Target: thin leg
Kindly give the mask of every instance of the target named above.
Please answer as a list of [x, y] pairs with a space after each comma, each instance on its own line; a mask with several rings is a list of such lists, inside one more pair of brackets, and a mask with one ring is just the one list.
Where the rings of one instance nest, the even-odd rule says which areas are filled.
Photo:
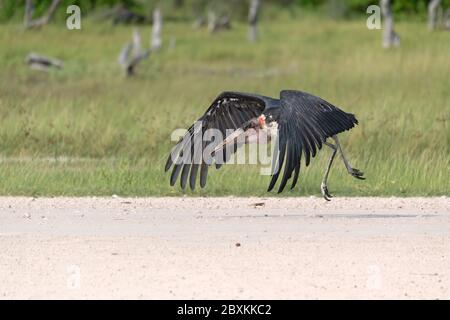
[[345, 156], [343, 152], [342, 148], [336, 135], [334, 135], [333, 138], [334, 142], [335, 140], [336, 145], [339, 150], [343, 160], [345, 166], [349, 174], [358, 179], [364, 180], [365, 179], [363, 176], [363, 172], [355, 168], [352, 168]]
[[336, 146], [330, 143], [324, 142], [324, 144], [330, 147], [333, 151], [333, 152], [329, 160], [329, 162], [325, 173], [321, 184], [321, 191], [323, 196], [325, 200], [330, 201], [330, 198], [332, 198], [328, 190], [327, 183], [328, 176], [334, 159], [338, 149]]

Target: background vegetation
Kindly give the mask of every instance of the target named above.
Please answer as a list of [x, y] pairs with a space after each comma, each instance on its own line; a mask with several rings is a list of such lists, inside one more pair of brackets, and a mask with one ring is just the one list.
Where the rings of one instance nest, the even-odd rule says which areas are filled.
[[[336, 160], [328, 185], [332, 193], [343, 195], [449, 195], [450, 97], [450, 63], [449, 54], [450, 32], [427, 32], [426, 24], [416, 19], [402, 19], [395, 27], [402, 37], [402, 47], [389, 50], [381, 49], [381, 30], [367, 30], [365, 11], [349, 20], [331, 20], [328, 15], [301, 9], [293, 15], [289, 7], [268, 7], [264, 9], [260, 24], [261, 40], [254, 44], [247, 41], [247, 25], [236, 20], [231, 30], [212, 35], [205, 29], [193, 29], [191, 20], [168, 19], [163, 26], [163, 48], [141, 64], [135, 77], [126, 78], [117, 63], [117, 57], [123, 44], [130, 39], [134, 26], [117, 26], [88, 17], [82, 21], [82, 30], [67, 31], [63, 18], [41, 29], [24, 31], [18, 19], [24, 14], [16, 7], [14, 17], [0, 28], [0, 195], [182, 195], [180, 188], [170, 188], [163, 166], [171, 146], [170, 135], [174, 129], [187, 127], [202, 114], [214, 97], [224, 90], [247, 91], [276, 96], [281, 89], [299, 89], [316, 94], [357, 115], [360, 125], [341, 138], [353, 166], [366, 172], [367, 180], [362, 182], [347, 175], [341, 162]], [[257, 166], [234, 165], [211, 171], [206, 189], [186, 193], [198, 195], [266, 195], [269, 177], [260, 175]], [[298, 189], [284, 193], [283, 196], [320, 195], [320, 182], [330, 151], [324, 150], [308, 169], [303, 167]], [[30, 70], [23, 61], [28, 52], [37, 52], [65, 60], [64, 68], [47, 73]], [[151, 26], [139, 26], [145, 44], [150, 34]], [[353, 9], [367, 1], [348, 1]], [[79, 3], [111, 4], [115, 1], [99, 1]], [[302, 1], [313, 6], [324, 1]], [[2, 0], [3, 9], [10, 2]]]
[[[211, 8], [219, 8], [224, 10], [233, 11], [234, 18], [243, 19], [247, 16], [248, 5], [248, 1], [238, 0], [128, 0], [62, 0], [62, 5], [58, 10], [57, 15], [60, 19], [64, 19], [65, 15], [65, 9], [68, 5], [73, 4], [79, 5], [84, 12], [92, 12], [121, 4], [140, 14], [150, 15], [151, 11], [157, 6], [164, 9], [166, 18], [172, 18], [181, 16], [185, 18], [191, 15], [195, 11], [205, 11]], [[270, 9], [279, 10], [281, 9], [286, 10], [311, 9], [318, 10], [333, 17], [342, 17], [357, 16], [364, 12], [369, 5], [374, 4], [378, 4], [378, 0], [263, 0], [265, 6]], [[393, 9], [395, 14], [400, 15], [410, 15], [425, 14], [429, 0], [393, 0]], [[19, 20], [23, 17], [24, 0], [0, 0], [0, 21]], [[35, 5], [35, 13], [39, 15], [46, 11], [52, 0], [38, 0]], [[442, 0], [443, 7], [450, 7], [450, 0]]]

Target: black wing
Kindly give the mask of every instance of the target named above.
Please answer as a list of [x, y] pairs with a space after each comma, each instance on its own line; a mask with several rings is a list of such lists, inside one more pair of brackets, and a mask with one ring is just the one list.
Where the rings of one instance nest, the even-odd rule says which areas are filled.
[[274, 170], [268, 191], [272, 190], [279, 176], [283, 164], [284, 162], [284, 170], [283, 177], [279, 186], [278, 193], [282, 192], [288, 180], [294, 172], [294, 176], [291, 189], [295, 187], [299, 174], [302, 154], [304, 155], [306, 167], [309, 165], [311, 157], [315, 157], [317, 151], [321, 149], [323, 143], [328, 138], [339, 133], [353, 128], [358, 122], [354, 115], [344, 112], [337, 107], [320, 98], [304, 92], [287, 90], [280, 93], [281, 105], [278, 123], [278, 144], [275, 148], [274, 159]]
[[[170, 185], [173, 187], [181, 171], [180, 184], [184, 190], [189, 176], [189, 184], [191, 189], [195, 188], [196, 177], [200, 166], [200, 185], [203, 189], [206, 183], [208, 167], [211, 163], [206, 163], [202, 158], [203, 150], [211, 144], [217, 144], [221, 142], [227, 137], [227, 129], [235, 130], [240, 128], [250, 120], [261, 115], [265, 108], [265, 97], [245, 93], [227, 92], [223, 92], [214, 101], [203, 116], [196, 121], [188, 130], [186, 134], [177, 144], [172, 150], [166, 163], [165, 171], [167, 171], [173, 166], [172, 173], [170, 179]], [[208, 129], [218, 129], [222, 134], [222, 141], [204, 141], [203, 137]], [[230, 154], [223, 155], [222, 151], [223, 163], [229, 160]], [[234, 153], [238, 146], [235, 142], [233, 151]], [[216, 168], [219, 168], [222, 164], [216, 163]], [[202, 152], [193, 152], [196, 148]]]

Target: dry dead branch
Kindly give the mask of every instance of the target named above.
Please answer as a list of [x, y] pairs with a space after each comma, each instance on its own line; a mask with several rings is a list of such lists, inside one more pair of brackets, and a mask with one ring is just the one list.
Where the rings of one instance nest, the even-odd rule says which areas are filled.
[[61, 69], [63, 67], [63, 63], [61, 60], [36, 54], [37, 53], [31, 53], [29, 54], [28, 54], [25, 61], [29, 66], [32, 69], [37, 70], [44, 71], [48, 72], [51, 68]]
[[53, 0], [45, 15], [39, 18], [37, 18], [33, 20], [32, 18], [34, 10], [34, 5], [33, 0], [26, 0], [25, 10], [24, 23], [24, 27], [27, 29], [35, 28], [39, 28], [45, 25], [51, 21], [57, 8], [60, 4], [62, 0]]
[[231, 22], [230, 17], [226, 15], [218, 17], [214, 11], [209, 11], [208, 14], [208, 29], [210, 33], [215, 33], [221, 30], [224, 30], [231, 29]]
[[151, 49], [146, 50], [142, 50], [140, 33], [136, 30], [134, 30], [132, 38], [133, 38], [133, 41], [124, 45], [120, 53], [118, 58], [118, 62], [122, 67], [125, 70], [126, 76], [131, 76], [135, 74], [135, 70], [137, 66], [141, 61], [149, 56], [151, 52]]

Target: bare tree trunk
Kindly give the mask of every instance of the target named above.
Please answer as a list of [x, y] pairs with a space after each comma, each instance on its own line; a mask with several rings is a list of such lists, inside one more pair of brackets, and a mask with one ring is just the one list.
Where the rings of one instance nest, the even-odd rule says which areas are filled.
[[229, 16], [228, 15], [224, 15], [219, 17], [217, 15], [214, 11], [209, 11], [208, 14], [208, 30], [210, 33], [214, 33], [220, 31], [220, 30], [229, 29], [231, 28], [231, 21]]
[[395, 47], [400, 45], [400, 38], [394, 30], [394, 20], [391, 8], [391, 0], [380, 0], [380, 5], [384, 20], [383, 40], [382, 44], [384, 48]]
[[24, 27], [27, 28], [29, 27], [29, 24], [32, 19], [33, 11], [34, 13], [34, 8], [33, 1], [31, 0], [26, 0], [25, 6], [24, 23]]
[[443, 16], [443, 24], [444, 28], [450, 30], [450, 6], [445, 12]]
[[430, 31], [434, 30], [436, 28], [437, 20], [437, 15], [438, 9], [441, 3], [441, 0], [430, 0], [429, 4], [428, 5], [428, 27]]
[[193, 23], [194, 28], [198, 29], [204, 26], [206, 22], [204, 16], [200, 14], [196, 14], [194, 24]]
[[152, 51], [156, 51], [160, 49], [162, 45], [162, 39], [161, 35], [162, 29], [162, 17], [161, 12], [159, 9], [155, 9], [153, 13], [153, 21], [152, 32], [151, 45], [151, 49]]
[[150, 50], [148, 50], [141, 52], [141, 53], [133, 58], [128, 64], [126, 68], [126, 72], [127, 76], [131, 76], [135, 73], [135, 69], [139, 62], [146, 58], [150, 55]]
[[127, 68], [128, 60], [132, 50], [133, 50], [133, 43], [128, 42], [123, 46], [118, 58], [118, 63], [125, 69]]
[[254, 42], [258, 40], [258, 30], [257, 28], [258, 16], [260, 5], [260, 0], [251, 0], [250, 3], [249, 13], [248, 17], [249, 27], [249, 41]]
[[196, 1], [192, 1], [192, 12], [194, 19], [193, 27], [197, 29], [202, 27], [206, 25], [207, 21], [204, 9], [205, 9], [206, 3], [204, 0], [194, 0]]
[[133, 30], [133, 41], [124, 45], [120, 53], [118, 58], [118, 62], [122, 67], [124, 69], [127, 76], [131, 76], [135, 74], [135, 70], [140, 61], [146, 58], [150, 55], [151, 51], [150, 49], [146, 50], [143, 50], [141, 44], [141, 38], [140, 34], [138, 30]]
[[211, 34], [212, 33], [216, 32], [217, 28], [217, 16], [215, 12], [213, 11], [209, 11], [207, 17], [208, 15], [208, 30]]
[[141, 37], [139, 32], [136, 28], [133, 32], [133, 43], [133, 56], [135, 56], [139, 55], [142, 51], [141, 41]]
[[24, 24], [26, 28], [38, 28], [50, 22], [57, 8], [60, 4], [62, 0], [53, 0], [46, 14], [46, 15], [43, 16], [37, 19], [33, 20], [31, 18], [33, 10], [33, 1], [31, 0], [27, 0], [26, 3], [25, 15], [24, 20]]

